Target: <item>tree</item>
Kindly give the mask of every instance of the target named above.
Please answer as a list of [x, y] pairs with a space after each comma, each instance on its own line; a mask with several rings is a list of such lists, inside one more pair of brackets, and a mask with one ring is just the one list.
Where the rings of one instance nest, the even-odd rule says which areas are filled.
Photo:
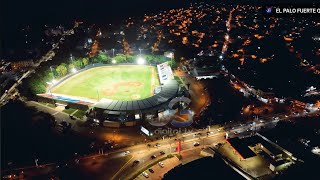
[[145, 58], [148, 63], [152, 63], [152, 56], [150, 55], [146, 55]]
[[46, 79], [53, 79], [54, 77], [54, 73], [50, 72], [48, 72], [47, 75]]
[[84, 66], [87, 66], [89, 63], [89, 59], [87, 58], [83, 58], [82, 61]]
[[83, 67], [83, 63], [81, 59], [78, 59], [73, 61], [74, 66], [78, 69], [81, 69]]
[[68, 66], [70, 71], [72, 69], [75, 68], [75, 65], [73, 64], [68, 64], [70, 65]]
[[173, 61], [169, 61], [168, 64], [172, 67], [170, 68], [175, 69], [177, 66], [177, 64], [175, 60], [171, 60]]
[[108, 64], [111, 63], [112, 59], [110, 56], [106, 56], [108, 57], [105, 59], [104, 58], [104, 62]]
[[118, 63], [122, 63], [126, 61], [126, 56], [122, 54], [117, 54], [114, 58], [117, 62]]
[[133, 63], [136, 58], [134, 57], [136, 56], [130, 55], [125, 55], [127, 63], [128, 62]]
[[56, 70], [58, 73], [60, 77], [62, 77], [66, 75], [68, 71], [66, 65], [62, 64], [60, 65], [56, 68]]
[[95, 63], [101, 63], [100, 59], [96, 56], [97, 57], [93, 57], [92, 59], [94, 64]]
[[93, 58], [93, 61], [96, 63], [110, 63], [111, 61], [111, 57], [103, 53], [100, 53], [100, 54]]
[[28, 85], [28, 86], [32, 92], [32, 93], [36, 94], [40, 94], [46, 92], [46, 87], [42, 81], [36, 78], [33, 78], [29, 80]]

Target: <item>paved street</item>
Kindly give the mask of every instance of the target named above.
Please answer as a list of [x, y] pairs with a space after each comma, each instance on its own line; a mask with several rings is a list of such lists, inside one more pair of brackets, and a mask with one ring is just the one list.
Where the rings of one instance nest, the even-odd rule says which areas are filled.
[[[155, 173], [152, 173], [148, 170], [145, 171], [148, 175], [150, 179], [155, 180], [161, 180], [164, 175], [173, 168], [177, 166], [181, 163], [177, 157], [175, 156], [172, 158], [167, 159], [163, 161], [164, 167], [162, 167], [158, 164], [153, 165], [151, 168], [154, 172]], [[145, 178], [141, 173], [139, 176], [134, 179], [137, 180], [141, 180], [145, 179]]]
[[7, 103], [10, 98], [12, 98], [17, 91], [16, 87], [17, 88], [20, 85], [23, 80], [24, 79], [28, 77], [33, 73], [34, 73], [36, 68], [41, 65], [41, 63], [52, 59], [55, 55], [54, 51], [59, 45], [62, 40], [63, 37], [64, 40], [64, 35], [56, 45], [55, 43], [55, 47], [54, 45], [51, 50], [50, 50], [40, 59], [38, 63], [34, 64], [34, 67], [29, 69], [28, 71], [23, 74], [19, 80], [17, 80], [17, 82], [13, 84], [11, 88], [7, 90], [7, 92], [2, 95], [0, 99], [0, 104], [3, 105]]
[[[229, 125], [225, 126], [224, 130], [216, 126], [210, 127], [210, 132], [208, 129], [195, 131], [185, 134], [183, 134], [175, 138], [160, 140], [150, 143], [151, 147], [148, 147], [147, 144], [141, 144], [115, 150], [103, 155], [88, 156], [86, 157], [80, 158], [80, 163], [82, 163], [82, 158], [87, 160], [83, 162], [89, 163], [86, 161], [96, 161], [96, 158], [102, 158], [106, 161], [109, 159], [123, 157], [125, 151], [130, 151], [129, 155], [133, 157], [124, 165], [124, 166], [120, 168], [118, 172], [112, 176], [112, 179], [126, 179], [132, 176], [144, 167], [153, 162], [158, 160], [158, 159], [176, 151], [177, 144], [175, 139], [181, 139], [181, 148], [182, 152], [185, 151], [202, 148], [206, 146], [211, 146], [220, 142], [221, 142], [225, 139], [226, 131], [229, 135], [229, 137], [239, 136], [241, 133], [255, 130], [259, 131], [262, 127], [274, 127], [276, 123], [282, 120], [285, 121], [291, 119], [292, 116], [283, 117], [278, 120], [266, 119], [257, 119], [253, 122], [245, 124], [235, 124], [234, 122], [232, 127]], [[26, 174], [36, 174], [40, 172], [49, 172], [56, 165], [52, 164], [53, 165], [43, 165], [40, 169], [35, 167], [31, 167], [24, 170]], [[55, 116], [62, 118], [69, 117], [63, 113], [57, 113], [52, 111], [53, 114], [56, 113]], [[132, 164], [135, 159], [141, 161], [136, 165], [132, 168]], [[158, 158], [151, 159], [151, 155], [156, 155]], [[160, 151], [164, 151], [166, 155], [160, 155]], [[194, 146], [195, 141], [199, 143], [199, 146]], [[160, 144], [160, 147], [154, 147], [157, 143]], [[316, 111], [312, 113], [318, 113]]]

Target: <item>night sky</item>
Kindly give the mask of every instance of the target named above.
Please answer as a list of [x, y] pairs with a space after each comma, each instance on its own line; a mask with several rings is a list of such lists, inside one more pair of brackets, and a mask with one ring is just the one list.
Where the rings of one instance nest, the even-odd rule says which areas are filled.
[[[95, 23], [102, 23], [108, 21], [116, 21], [123, 17], [144, 14], [144, 13], [183, 6], [191, 2], [201, 2], [196, 0], [124, 0], [126, 1], [118, 0], [41, 0], [2, 0], [0, 8], [1, 10], [1, 24], [11, 25], [17, 24], [62, 23], [76, 19], [83, 19]], [[235, 0], [205, 0], [208, 2], [239, 3], [258, 4], [278, 2], [279, 3], [283, 2], [292, 3], [297, 3], [318, 2], [314, 0]]]
[[[195, 0], [124, 0], [126, 1], [118, 0], [41, 0], [2, 0], [0, 5], [1, 35], [1, 41], [7, 41], [15, 37], [20, 30], [27, 25], [31, 25], [32, 28], [39, 28], [46, 24], [49, 25], [60, 25], [58, 24], [66, 25], [66, 24], [70, 25], [75, 20], [83, 20], [89, 23], [93, 23], [101, 25], [112, 23], [118, 23], [127, 16], [141, 16], [146, 13], [158, 12], [161, 10], [187, 6], [191, 2], [202, 2]], [[237, 0], [239, 1], [231, 0], [203, 0], [207, 2], [228, 3], [244, 3], [254, 5], [256, 4], [263, 5], [263, 3], [280, 3], [286, 2], [297, 3], [318, 2], [314, 0]]]

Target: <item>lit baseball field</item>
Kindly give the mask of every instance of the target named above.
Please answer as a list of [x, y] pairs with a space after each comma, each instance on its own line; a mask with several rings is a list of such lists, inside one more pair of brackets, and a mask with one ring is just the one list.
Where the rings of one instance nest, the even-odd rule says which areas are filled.
[[51, 92], [53, 93], [77, 97], [81, 97], [86, 98], [97, 100], [103, 98], [111, 99], [116, 100], [126, 100], [143, 99], [152, 96], [154, 92], [154, 88], [158, 86], [159, 82], [156, 67], [151, 66], [137, 65], [119, 65], [117, 66], [106, 66], [93, 68], [77, 74], [67, 79], [52, 89]]

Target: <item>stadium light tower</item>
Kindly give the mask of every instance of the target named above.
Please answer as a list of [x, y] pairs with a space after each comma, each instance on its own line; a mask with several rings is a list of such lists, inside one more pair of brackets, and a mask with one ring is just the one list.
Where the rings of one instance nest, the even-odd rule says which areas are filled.
[[141, 65], [145, 64], [145, 59], [141, 57], [138, 57], [137, 62], [140, 66]]
[[55, 77], [51, 66], [50, 65], [50, 69], [53, 76], [52, 82], [53, 84], [56, 83]]
[[53, 79], [52, 82], [52, 84], [54, 84], [58, 82], [57, 80]]
[[116, 49], [112, 48], [113, 56], [114, 58], [114, 54], [115, 50]]
[[171, 63], [172, 62], [174, 57], [174, 53], [172, 52], [171, 52], [165, 56], [171, 59]]

